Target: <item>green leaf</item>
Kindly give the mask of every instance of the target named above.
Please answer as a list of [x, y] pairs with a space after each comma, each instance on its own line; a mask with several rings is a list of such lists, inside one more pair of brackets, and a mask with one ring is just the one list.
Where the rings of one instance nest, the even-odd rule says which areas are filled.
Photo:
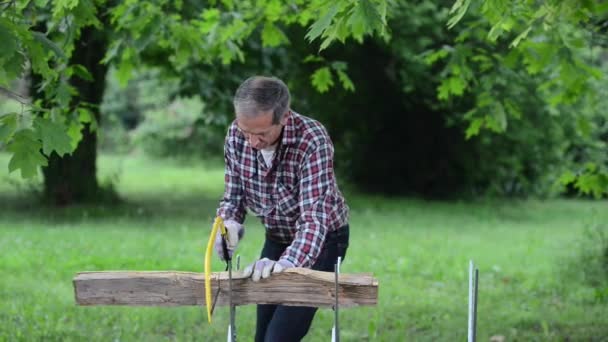
[[305, 37], [307, 39], [311, 42], [321, 35], [330, 25], [333, 19], [338, 12], [339, 8], [338, 3], [334, 3], [325, 13], [321, 18], [316, 21], [311, 25], [309, 30]]
[[28, 56], [33, 70], [35, 71], [47, 79], [50, 79], [55, 72], [51, 70], [48, 63], [49, 61], [47, 50], [44, 49], [42, 44], [36, 40], [32, 39], [24, 39], [23, 43], [26, 47]]
[[89, 110], [85, 108], [80, 107], [79, 109], [78, 107], [79, 121], [82, 123], [88, 123], [92, 122], [93, 118], [93, 116]]
[[79, 121], [84, 124], [89, 123], [89, 132], [93, 132], [97, 129], [98, 125], [97, 121], [93, 113], [91, 113], [88, 109], [81, 107], [76, 111], [79, 113]]
[[437, 61], [442, 59], [448, 56], [448, 51], [445, 49], [439, 49], [428, 55], [424, 58], [424, 60], [427, 65], [431, 65], [433, 64]]
[[598, 169], [598, 165], [596, 163], [592, 162], [587, 162], [586, 164], [585, 162], [585, 167], [586, 171], [593, 173], [595, 173]]
[[376, 30], [380, 31], [382, 27], [383, 23], [381, 15], [369, 0], [359, 0], [351, 11], [351, 15], [347, 23], [351, 26], [351, 32], [354, 38], [360, 41], [365, 33]]
[[438, 87], [438, 99], [441, 100], [445, 100], [449, 99], [450, 87], [450, 83], [449, 79], [442, 79], [440, 84]]
[[554, 57], [558, 55], [558, 49], [559, 47], [555, 44], [544, 42], [537, 42], [531, 43], [530, 41], [526, 41], [523, 59], [525, 65], [527, 65], [527, 71], [532, 75], [538, 74], [540, 72], [549, 65]]
[[484, 122], [484, 118], [478, 118], [480, 117], [473, 119], [466, 130], [465, 135], [465, 139], [467, 140], [476, 135], [479, 133], [480, 129]]
[[280, 19], [282, 14], [284, 5], [283, 6], [282, 1], [278, 0], [270, 0], [265, 6], [264, 12], [267, 19], [272, 22], [276, 21]]
[[323, 41], [320, 46], [319, 51], [325, 50], [336, 38], [335, 31], [332, 27], [325, 32], [329, 32], [332, 31], [332, 33], [327, 35], [327, 36]]
[[16, 52], [11, 56], [4, 59], [0, 58], [0, 72], [4, 71], [6, 77], [0, 77], [0, 83], [9, 87], [10, 83], [21, 76], [24, 70], [25, 61], [25, 57], [20, 52]]
[[327, 67], [322, 67], [318, 69], [311, 75], [312, 85], [321, 93], [328, 91], [330, 87], [334, 85], [333, 78], [330, 69]]
[[13, 135], [17, 129], [17, 119], [18, 113], [9, 113], [4, 115], [0, 117], [0, 142], [7, 142]]
[[579, 133], [584, 137], [590, 137], [592, 130], [592, 124], [589, 119], [581, 115], [580, 115], [576, 117], [576, 127]]
[[521, 119], [522, 118], [522, 114], [521, 110], [517, 104], [516, 104], [512, 101], [508, 99], [506, 99], [504, 104], [507, 111], [511, 116], [517, 119]]
[[7, 59], [17, 52], [17, 39], [14, 34], [10, 27], [10, 23], [7, 19], [0, 17], [0, 40], [2, 43], [2, 48], [0, 51], [0, 60]]
[[105, 55], [101, 61], [102, 64], [106, 64], [114, 59], [118, 54], [122, 47], [123, 41], [123, 39], [116, 39], [118, 40], [112, 42], [109, 47], [105, 53]]
[[67, 82], [63, 81], [61, 81], [57, 87], [56, 94], [56, 99], [58, 104], [60, 108], [68, 108], [69, 106], [72, 95], [73, 89]]
[[67, 128], [61, 123], [55, 122], [48, 119], [37, 117], [34, 121], [34, 127], [35, 127], [39, 137], [42, 141], [43, 145], [43, 153], [48, 157], [54, 150], [60, 157], [67, 153], [71, 153], [73, 150], [70, 137], [67, 133]]
[[348, 91], [354, 91], [355, 87], [353, 83], [347, 74], [341, 70], [336, 70], [338, 75], [338, 77], [344, 89]]
[[67, 133], [71, 140], [71, 144], [72, 150], [75, 150], [81, 140], [83, 136], [82, 134], [82, 130], [84, 126], [79, 122], [74, 121], [70, 123]]
[[463, 95], [465, 87], [465, 82], [462, 78], [458, 77], [453, 77], [451, 78], [450, 79], [450, 85], [451, 93], [457, 96], [459, 96]]
[[42, 145], [38, 139], [34, 131], [30, 129], [25, 129], [17, 132], [14, 136], [13, 141], [7, 145], [7, 150], [13, 153], [13, 155], [9, 162], [9, 173], [19, 169], [23, 178], [30, 178], [36, 176], [38, 172], [38, 167], [47, 165], [47, 160], [40, 152]]
[[597, 199], [599, 199], [603, 193], [607, 191], [604, 187], [602, 176], [598, 174], [592, 173], [583, 173], [576, 179], [575, 187], [584, 194], [592, 194]]
[[471, 2], [471, 0], [457, 0], [454, 4], [452, 8], [450, 9], [450, 13], [452, 16], [448, 21], [447, 25], [449, 29], [453, 28], [464, 16], [466, 13]]
[[347, 63], [342, 61], [335, 61], [331, 63], [332, 68], [335, 70], [346, 71], [347, 67]]
[[531, 30], [533, 26], [529, 26], [526, 30], [521, 33], [513, 40], [509, 46], [513, 48], [513, 47], [517, 47], [521, 41], [521, 40], [525, 39]]
[[443, 79], [438, 89], [438, 99], [443, 100], [448, 100], [450, 93], [457, 96], [461, 96], [464, 92], [465, 85], [465, 81], [459, 77], [454, 76], [447, 79]]
[[488, 125], [496, 132], [505, 132], [508, 123], [505, 111], [503, 106], [500, 102], [496, 102], [494, 106], [493, 105], [494, 110], [492, 111], [491, 116], [492, 120], [488, 120]]
[[80, 78], [87, 81], [92, 82], [94, 81], [93, 77], [87, 69], [83, 66], [79, 64], [75, 64], [71, 66], [73, 73]]
[[67, 59], [67, 58], [62, 49], [53, 42], [47, 38], [48, 37], [44, 34], [39, 32], [33, 31], [32, 34], [35, 39], [43, 46], [52, 51], [56, 54], [55, 55], [61, 59]]
[[498, 23], [491, 28], [487, 35], [489, 41], [495, 42], [496, 41], [503, 31], [501, 26], [500, 23]]
[[207, 21], [215, 21], [215, 22], [219, 21], [221, 12], [216, 8], [209, 8], [204, 10], [203, 10], [201, 14], [201, 18], [205, 19]]
[[267, 21], [264, 25], [262, 32], [262, 40], [263, 46], [271, 47], [275, 47], [280, 45], [288, 40], [284, 33], [275, 25]]
[[221, 2], [230, 10], [232, 10], [234, 8], [234, 4], [233, 0], [222, 0]]
[[79, 1], [80, 0], [55, 0], [54, 3], [55, 7], [58, 8], [72, 9], [74, 8], [78, 5]]
[[320, 56], [311, 54], [311, 55], [306, 56], [303, 60], [303, 63], [323, 62], [324, 60], [325, 59]]
[[575, 181], [576, 180], [576, 176], [573, 172], [569, 171], [564, 172], [559, 178], [559, 183], [565, 186]]
[[117, 77], [119, 81], [119, 84], [123, 87], [125, 87], [132, 76], [133, 64], [132, 64], [130, 59], [126, 58], [123, 58], [120, 63], [116, 71]]
[[5, 18], [0, 17], [0, 42], [2, 42], [2, 47], [0, 50], [0, 84], [9, 87], [12, 82], [22, 74], [24, 67], [25, 59], [17, 43], [19, 39], [14, 24], [9, 21]]

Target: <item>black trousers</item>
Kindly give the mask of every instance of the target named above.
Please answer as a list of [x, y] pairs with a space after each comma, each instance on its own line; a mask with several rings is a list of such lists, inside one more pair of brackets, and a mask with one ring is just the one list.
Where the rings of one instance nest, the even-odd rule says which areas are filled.
[[[278, 341], [282, 342], [299, 341], [307, 334], [316, 312], [318, 308], [311, 307], [270, 305], [257, 305], [257, 318], [255, 342], [273, 342]], [[333, 272], [335, 264], [339, 255], [343, 261], [348, 247], [349, 237], [349, 225], [345, 225], [336, 231], [329, 233], [327, 236], [321, 252], [315, 263], [311, 268], [315, 270]], [[274, 260], [278, 260], [288, 246], [269, 240], [267, 236], [261, 254], [261, 258], [265, 257]]]

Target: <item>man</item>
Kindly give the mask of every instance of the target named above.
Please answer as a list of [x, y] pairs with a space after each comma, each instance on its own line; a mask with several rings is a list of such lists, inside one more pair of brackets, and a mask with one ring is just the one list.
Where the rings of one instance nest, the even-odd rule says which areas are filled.
[[[287, 87], [280, 79], [257, 76], [245, 80], [236, 91], [234, 98], [236, 118], [229, 128], [224, 147], [225, 157], [225, 191], [216, 214], [224, 219], [230, 240], [229, 253], [233, 252], [243, 235], [243, 223], [247, 209], [261, 219], [266, 231], [266, 236], [259, 260], [244, 269], [244, 273], [255, 281], [292, 267], [301, 267], [324, 271], [332, 271], [338, 257], [344, 258], [349, 240], [348, 207], [336, 183], [333, 165], [333, 144], [325, 128], [317, 121], [299, 114], [290, 109], [290, 95]], [[258, 305], [255, 341], [299, 341], [307, 334], [317, 308], [269, 305]], [[215, 244], [218, 254], [222, 257], [220, 235]]]

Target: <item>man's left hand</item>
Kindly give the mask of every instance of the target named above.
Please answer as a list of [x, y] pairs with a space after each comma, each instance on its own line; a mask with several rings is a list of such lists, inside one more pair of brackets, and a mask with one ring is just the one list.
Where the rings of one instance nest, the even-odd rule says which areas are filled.
[[242, 273], [247, 277], [251, 276], [252, 280], [256, 282], [263, 278], [267, 278], [273, 273], [279, 273], [289, 268], [293, 268], [294, 266], [292, 263], [285, 259], [281, 259], [278, 261], [271, 260], [267, 258], [263, 258], [246, 267]]

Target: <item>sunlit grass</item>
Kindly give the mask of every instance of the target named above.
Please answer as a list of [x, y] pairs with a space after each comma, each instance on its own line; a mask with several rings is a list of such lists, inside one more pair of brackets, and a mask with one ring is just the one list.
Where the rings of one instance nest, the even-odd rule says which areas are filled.
[[[461, 341], [466, 339], [468, 262], [473, 258], [480, 271], [478, 321], [478, 340], [487, 341], [491, 335], [503, 335], [509, 340], [598, 340], [608, 335], [608, 305], [596, 302], [593, 290], [576, 277], [576, 270], [564, 270], [577, 256], [575, 245], [585, 225], [595, 222], [608, 222], [608, 203], [578, 200], [522, 201], [430, 202], [411, 199], [384, 199], [380, 197], [347, 194], [351, 210], [351, 243], [342, 272], [373, 272], [380, 284], [379, 306], [370, 308], [356, 308], [341, 311], [342, 339], [346, 341], [374, 340], [385, 341], [421, 340]], [[213, 325], [207, 324], [203, 307], [156, 308], [75, 306], [71, 280], [77, 272], [96, 270], [167, 270], [202, 271], [203, 248], [223, 185], [223, 171], [220, 164], [190, 163], [151, 160], [136, 156], [102, 156], [99, 161], [100, 181], [112, 181], [125, 203], [100, 207], [82, 206], [59, 209], [39, 208], [29, 195], [36, 184], [26, 185], [14, 174], [7, 178], [8, 155], [0, 154], [0, 263], [0, 340], [79, 340], [180, 341], [225, 339], [227, 311], [218, 308]], [[262, 228], [254, 217], [248, 217], [246, 237], [239, 249], [243, 262], [253, 261], [258, 254], [264, 237]], [[307, 341], [329, 340], [333, 317], [332, 311], [320, 310], [308, 336]], [[252, 340], [255, 321], [255, 307], [238, 308], [237, 319], [240, 340]], [[223, 267], [217, 260], [213, 267], [219, 271]]]

